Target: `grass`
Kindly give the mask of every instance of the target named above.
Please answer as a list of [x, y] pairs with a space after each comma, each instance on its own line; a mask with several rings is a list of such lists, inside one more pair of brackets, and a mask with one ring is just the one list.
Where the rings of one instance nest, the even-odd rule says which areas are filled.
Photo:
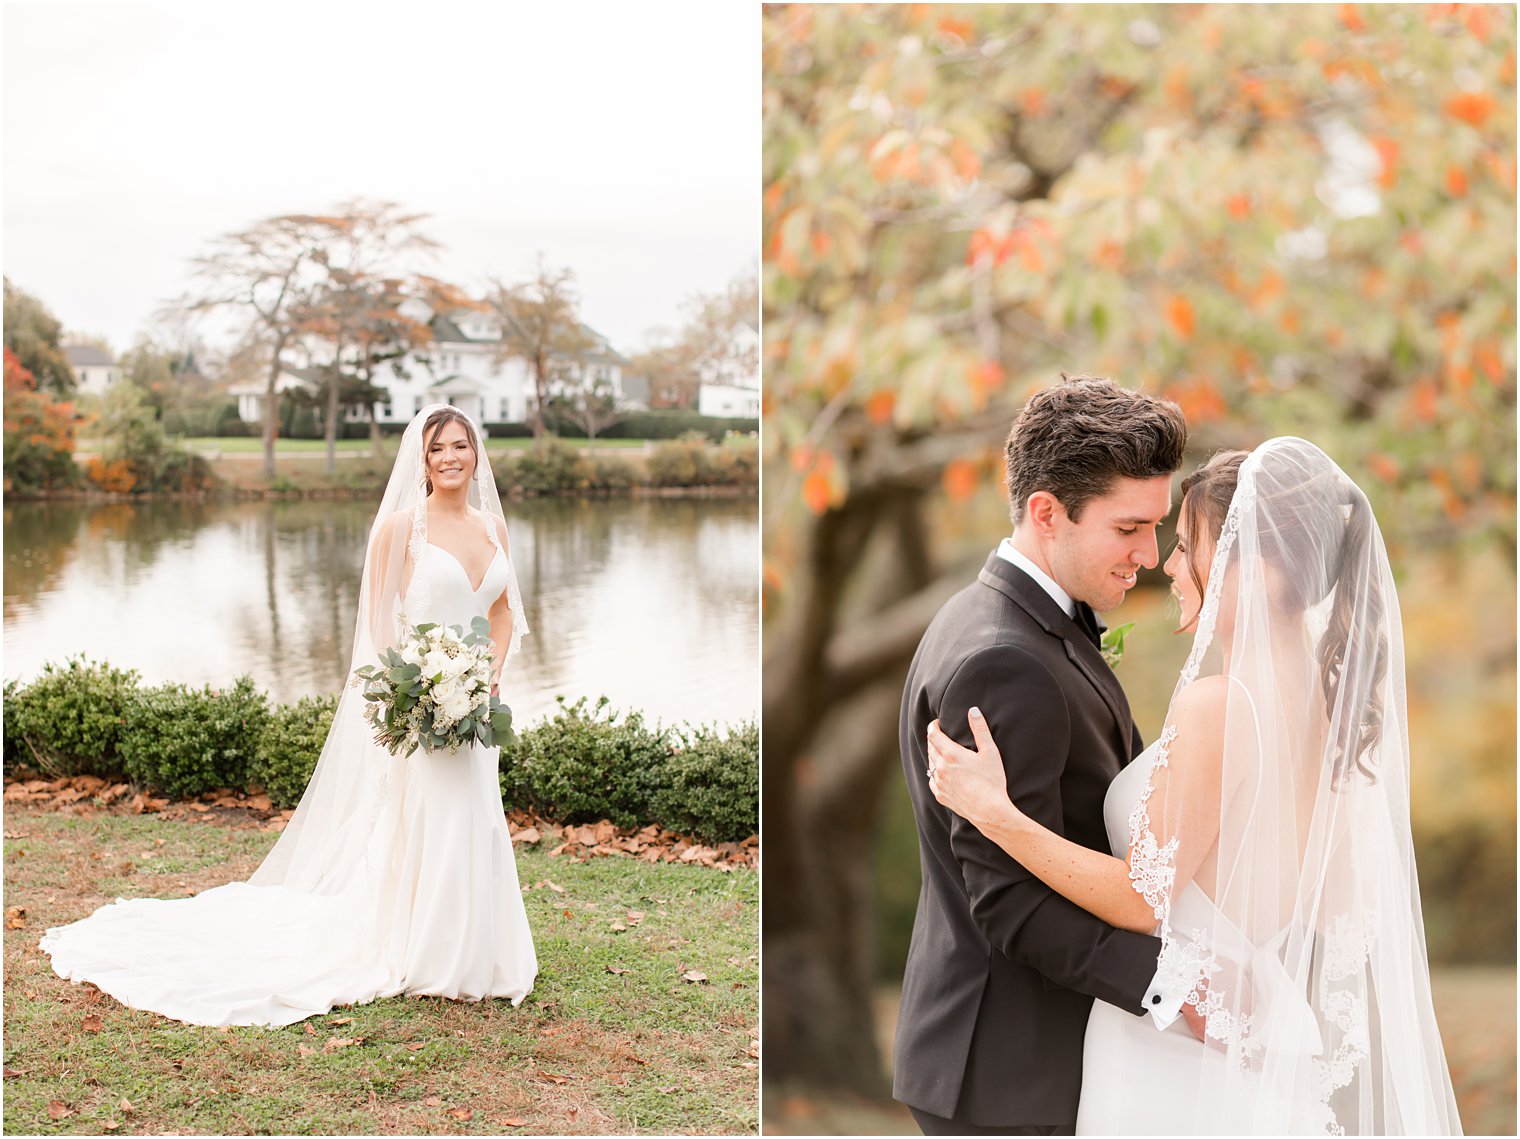
[[[396, 998], [342, 1010], [283, 1029], [194, 1027], [124, 1007], [92, 988], [56, 978], [36, 943], [45, 927], [77, 919], [118, 895], [173, 897], [248, 876], [276, 836], [212, 823], [110, 815], [77, 817], [11, 807], [5, 814], [6, 906], [24, 908], [24, 928], [5, 930], [5, 1133], [146, 1134], [173, 1132], [252, 1134], [753, 1133], [757, 1126], [757, 875], [607, 857], [576, 865], [521, 846], [516, 855], [541, 969], [535, 989], [522, 1004]], [[333, 1037], [363, 1043], [323, 1050]], [[689, 970], [707, 975], [704, 984], [682, 980]]]

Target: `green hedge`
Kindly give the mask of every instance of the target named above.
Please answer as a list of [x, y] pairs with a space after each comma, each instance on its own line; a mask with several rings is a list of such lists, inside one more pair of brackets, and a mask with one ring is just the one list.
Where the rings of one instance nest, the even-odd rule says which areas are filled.
[[731, 432], [748, 434], [758, 432], [758, 420], [753, 418], [726, 418], [705, 416], [691, 410], [679, 409], [664, 409], [629, 414], [601, 433], [602, 438], [628, 438], [658, 440], [674, 439], [695, 431], [714, 443], [719, 443]]
[[5, 766], [23, 762], [54, 778], [81, 774], [110, 775], [123, 771], [119, 749], [123, 733], [125, 706], [136, 694], [139, 677], [135, 671], [115, 669], [77, 656], [61, 666], [46, 664], [38, 678], [21, 690], [13, 681], [5, 685]]
[[[222, 787], [262, 786], [276, 807], [294, 807], [309, 780], [335, 714], [337, 695], [304, 698], [289, 705], [272, 705], [247, 676], [220, 690], [172, 684], [140, 689], [137, 674], [80, 659], [48, 667], [32, 683], [4, 685], [4, 769], [39, 768], [51, 775], [91, 774], [131, 780], [136, 786], [173, 796], [191, 796]], [[499, 779], [505, 806], [530, 809], [552, 820], [568, 824], [608, 819], [625, 828], [653, 823], [707, 842], [739, 841], [758, 829], [758, 728], [752, 719], [725, 735], [712, 727], [670, 728], [648, 725], [641, 714], [619, 715], [604, 696], [595, 702], [560, 700], [557, 714], [533, 727], [519, 730], [516, 742], [501, 749]]]
[[192, 796], [218, 788], [247, 786], [251, 764], [271, 715], [267, 699], [245, 675], [225, 691], [168, 684], [135, 693], [126, 703], [120, 751], [123, 772], [136, 786], [172, 796]]
[[553, 436], [546, 436], [524, 451], [492, 458], [492, 470], [500, 493], [506, 496], [515, 490], [529, 494], [549, 494], [569, 492], [594, 492], [629, 488], [637, 481], [635, 469], [627, 460], [615, 455], [592, 455]]

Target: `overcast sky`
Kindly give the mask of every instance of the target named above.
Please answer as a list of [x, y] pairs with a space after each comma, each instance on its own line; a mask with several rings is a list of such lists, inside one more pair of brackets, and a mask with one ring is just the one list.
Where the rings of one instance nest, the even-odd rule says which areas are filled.
[[651, 326], [678, 324], [681, 302], [695, 291], [717, 289], [757, 259], [760, 176], [759, 6], [722, 0], [682, 4], [507, 3], [394, 5], [335, 3], [7, 3], [4, 18], [4, 274], [41, 298], [68, 329], [105, 335], [118, 352], [127, 348], [159, 303], [186, 288], [186, 262], [213, 237], [279, 213], [321, 211], [354, 196], [391, 200], [433, 217], [424, 230], [445, 246], [428, 271], [478, 290], [489, 276], [524, 277], [536, 251], [577, 273], [585, 319], [624, 352], [637, 351]]

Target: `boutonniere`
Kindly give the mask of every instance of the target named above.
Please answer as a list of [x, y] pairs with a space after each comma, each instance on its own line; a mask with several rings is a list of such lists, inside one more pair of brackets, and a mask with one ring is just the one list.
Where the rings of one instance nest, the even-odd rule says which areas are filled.
[[1134, 622], [1130, 622], [1123, 625], [1107, 629], [1103, 633], [1101, 637], [1100, 650], [1102, 656], [1111, 669], [1116, 668], [1124, 655], [1126, 634], [1134, 627]]

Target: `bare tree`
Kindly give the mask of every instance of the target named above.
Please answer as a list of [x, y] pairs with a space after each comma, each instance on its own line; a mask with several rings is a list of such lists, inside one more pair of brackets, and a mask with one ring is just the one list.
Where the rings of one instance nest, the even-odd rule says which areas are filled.
[[528, 363], [534, 386], [533, 429], [535, 439], [545, 432], [544, 414], [550, 402], [559, 361], [579, 357], [596, 346], [593, 338], [581, 323], [573, 270], [551, 270], [541, 253], [536, 260], [533, 278], [520, 285], [507, 285], [495, 280], [487, 300], [502, 328], [498, 361], [516, 357]]

